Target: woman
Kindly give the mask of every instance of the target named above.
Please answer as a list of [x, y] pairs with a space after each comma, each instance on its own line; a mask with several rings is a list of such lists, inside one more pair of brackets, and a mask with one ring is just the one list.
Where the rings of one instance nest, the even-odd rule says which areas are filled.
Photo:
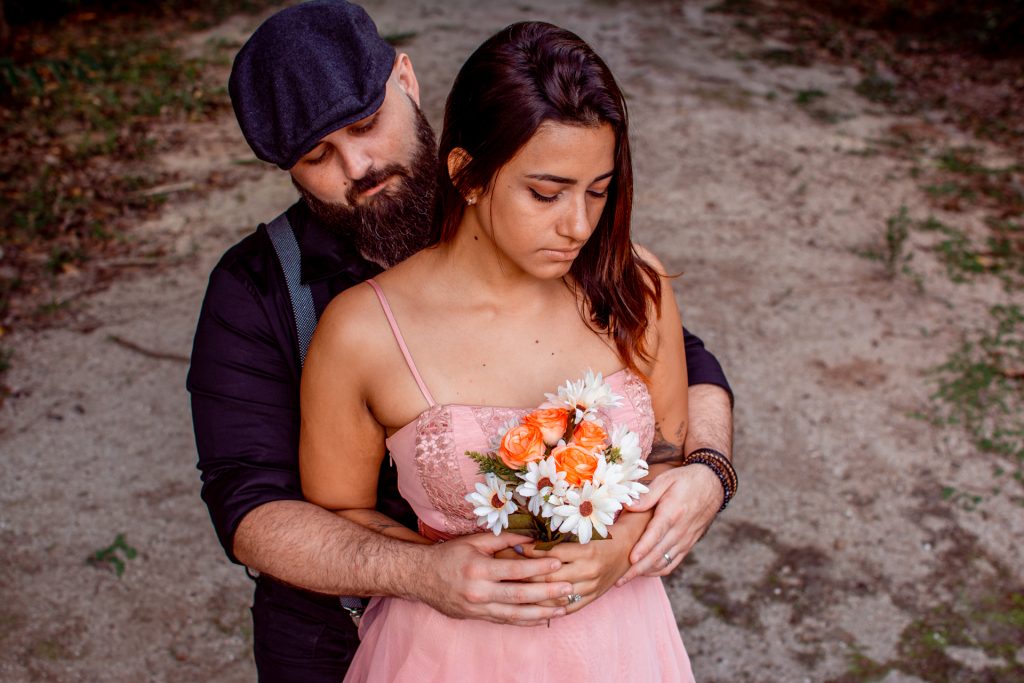
[[[521, 22], [485, 41], [463, 66], [449, 95], [441, 141], [434, 244], [366, 285], [350, 289], [333, 301], [321, 320], [303, 372], [300, 460], [304, 493], [309, 500], [369, 525], [373, 517], [377, 472], [387, 444], [398, 469], [400, 488], [420, 517], [422, 535], [434, 541], [477, 531], [476, 518], [465, 496], [481, 478], [465, 451], [483, 451], [501, 424], [540, 405], [545, 393], [593, 368], [627, 400], [607, 417], [628, 424], [649, 450], [655, 436], [681, 447], [687, 429], [687, 378], [679, 313], [661, 264], [630, 242], [632, 175], [624, 99], [605, 63], [576, 35], [547, 24]], [[360, 647], [346, 681], [445, 681], [506, 678], [521, 680], [692, 681], [690, 665], [660, 579], [642, 576], [545, 626], [520, 627], [451, 619], [420, 603], [393, 598], [372, 601], [362, 622]], [[384, 533], [424, 541], [409, 530], [394, 528]], [[653, 476], [671, 465], [652, 465]], [[628, 512], [616, 524], [629, 524]]]

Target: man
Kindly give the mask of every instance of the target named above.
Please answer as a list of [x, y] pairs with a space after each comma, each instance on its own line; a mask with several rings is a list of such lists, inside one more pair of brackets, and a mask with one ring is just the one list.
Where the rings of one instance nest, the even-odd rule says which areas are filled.
[[[419, 87], [410, 60], [383, 41], [363, 9], [340, 0], [322, 0], [284, 9], [262, 25], [237, 55], [229, 84], [240, 128], [258, 157], [288, 170], [302, 198], [285, 213], [298, 247], [294, 259], [279, 251], [280, 219], [261, 227], [228, 251], [213, 272], [197, 328], [189, 377], [203, 494], [220, 540], [230, 558], [258, 574], [253, 608], [255, 657], [261, 681], [340, 681], [359, 641], [352, 621], [339, 603], [338, 595], [393, 595], [422, 601], [449, 615], [532, 626], [570, 611], [566, 599], [584, 580], [600, 592], [639, 573], [663, 575], [674, 569], [711, 523], [726, 494], [713, 471], [704, 467], [682, 467], [655, 480], [636, 510], [655, 512], [629, 557], [607, 558], [612, 542], [571, 548], [564, 564], [552, 558], [498, 559], [493, 555], [529, 540], [513, 535], [478, 534], [437, 545], [420, 545], [392, 539], [303, 501], [298, 475], [299, 389], [307, 307], [293, 300], [298, 285], [308, 285], [310, 315], [319, 316], [334, 295], [376, 274], [426, 245], [436, 158], [433, 134], [419, 109]], [[719, 365], [695, 337], [686, 338], [692, 424], [684, 451], [709, 447], [728, 453], [731, 445], [731, 396]], [[378, 499], [382, 527], [395, 519], [412, 527], [411, 512], [397, 494], [394, 469], [382, 465]]]

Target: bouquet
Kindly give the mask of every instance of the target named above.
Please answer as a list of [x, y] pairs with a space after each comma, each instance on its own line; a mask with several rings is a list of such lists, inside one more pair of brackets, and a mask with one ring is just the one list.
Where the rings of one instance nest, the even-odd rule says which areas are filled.
[[648, 474], [647, 463], [642, 457], [638, 436], [624, 425], [605, 425], [598, 412], [619, 405], [621, 400], [599, 374], [589, 372], [579, 381], [568, 381], [553, 394], [545, 394], [547, 401], [525, 417], [507, 422], [491, 442], [491, 449], [486, 453], [469, 451], [465, 454], [478, 463], [484, 478], [465, 499], [473, 505], [478, 524], [499, 534], [506, 529], [536, 538], [538, 549], [548, 549], [563, 541], [586, 543], [595, 538], [604, 540], [623, 506], [649, 490], [639, 481]]

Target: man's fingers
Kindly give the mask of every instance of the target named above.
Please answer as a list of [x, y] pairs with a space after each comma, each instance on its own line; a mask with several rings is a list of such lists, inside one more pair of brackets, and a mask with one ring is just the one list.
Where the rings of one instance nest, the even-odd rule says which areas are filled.
[[543, 576], [556, 571], [563, 565], [558, 560], [551, 558], [544, 558], [540, 559], [487, 559], [487, 575], [489, 579], [496, 581], [524, 581], [536, 576]]
[[619, 587], [626, 584], [638, 575], [637, 569], [637, 565], [632, 565], [623, 576], [618, 579], [615, 585]]
[[626, 505], [625, 509], [632, 512], [639, 512], [646, 511], [654, 507], [671, 484], [670, 477], [660, 476], [654, 479], [648, 486], [648, 492], [644, 494], [636, 501], [631, 504]]
[[681, 563], [686, 556], [680, 552], [679, 556], [673, 557], [672, 561], [661, 567], [655, 567], [655, 569], [644, 575], [649, 576], [661, 577], [666, 576], [673, 572]]
[[629, 557], [631, 564], [635, 565], [644, 560], [657, 544], [661, 542], [663, 538], [669, 530], [667, 521], [662, 519], [655, 515], [640, 538], [631, 551]]
[[512, 548], [517, 545], [521, 545], [527, 543], [531, 543], [533, 539], [520, 535], [506, 532], [496, 536], [491, 533], [479, 533], [466, 538], [465, 542], [468, 543], [481, 552], [488, 555], [492, 555], [506, 548]]

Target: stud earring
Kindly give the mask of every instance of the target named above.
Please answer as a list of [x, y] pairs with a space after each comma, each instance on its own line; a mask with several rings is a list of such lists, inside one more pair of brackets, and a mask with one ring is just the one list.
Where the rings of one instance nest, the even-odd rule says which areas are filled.
[[466, 201], [467, 205], [471, 205], [469, 206], [475, 205], [477, 200], [475, 196], [471, 196], [466, 199]]

